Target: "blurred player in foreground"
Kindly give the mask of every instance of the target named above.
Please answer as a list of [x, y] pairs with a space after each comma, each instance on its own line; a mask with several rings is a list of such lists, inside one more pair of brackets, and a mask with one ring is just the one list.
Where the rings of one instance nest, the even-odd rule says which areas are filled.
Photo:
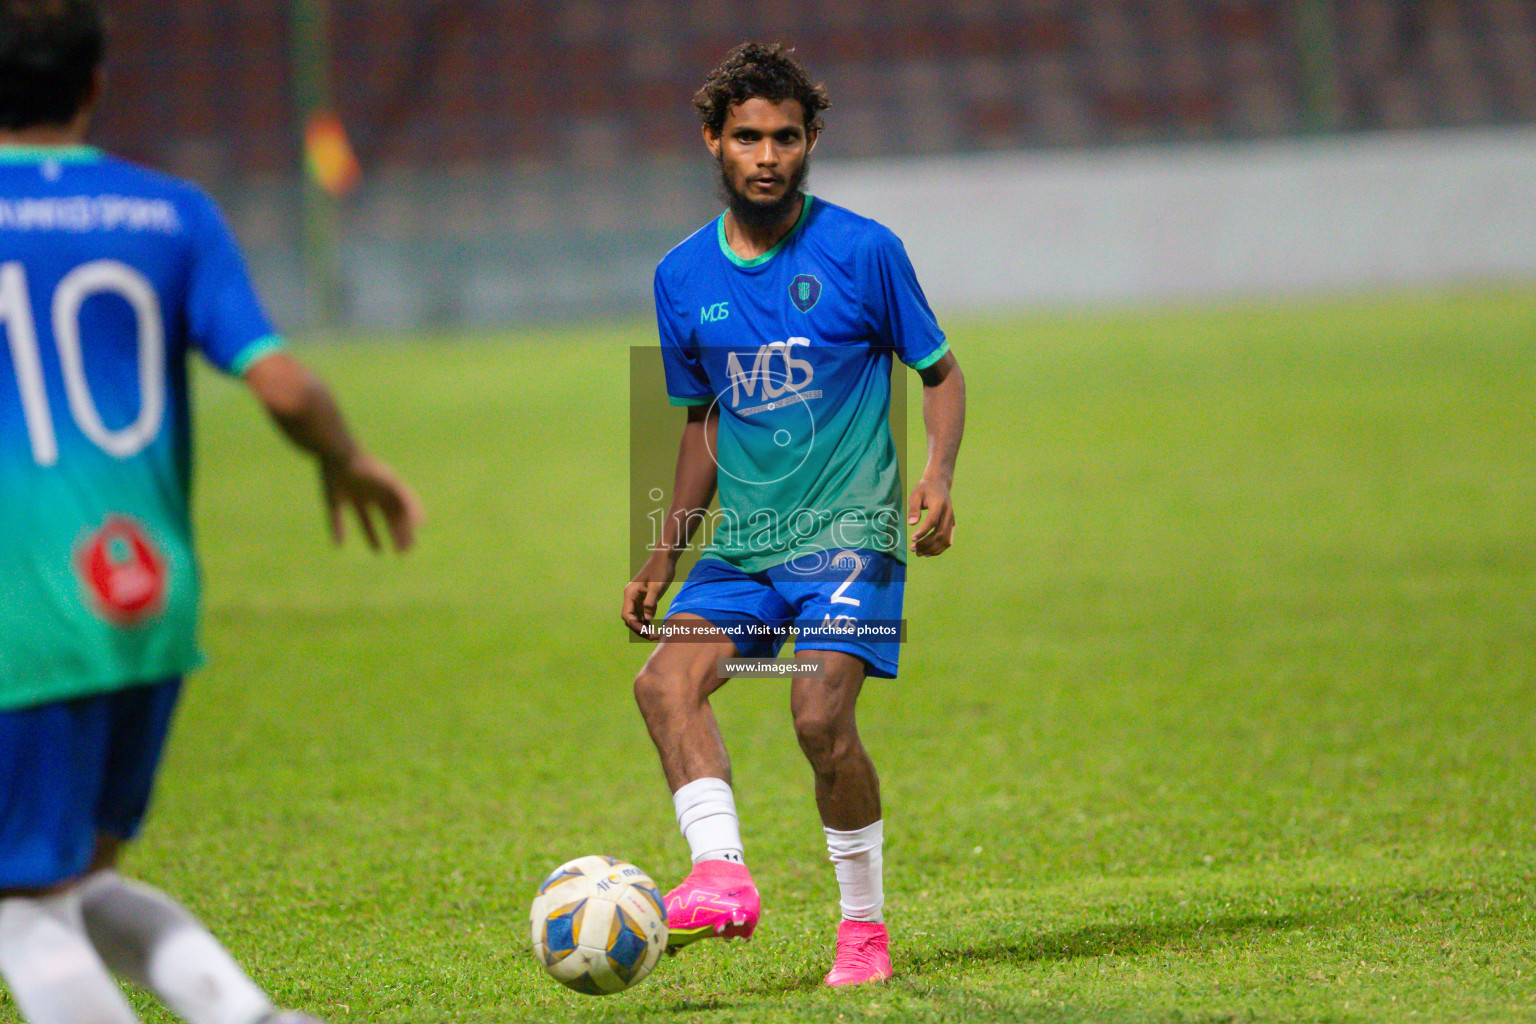
[[82, 144], [99, 86], [105, 34], [95, 0], [0, 0], [0, 333], [0, 673], [0, 970], [23, 1017], [34, 1024], [128, 1024], [137, 1018], [109, 970], [152, 991], [175, 1014], [193, 1024], [244, 1024], [311, 1019], [276, 1009], [202, 924], [168, 895], [115, 871], [120, 844], [134, 836], [144, 814], [183, 675], [201, 662], [196, 639], [198, 590], [188, 514], [191, 439], [186, 360], [191, 350], [245, 383], [291, 440], [316, 458], [336, 541], [350, 505], [370, 543], [379, 546], [371, 517], [381, 515], [398, 550], [408, 548], [422, 511], [408, 487], [353, 440], [329, 391], [282, 349], [254, 294], [234, 240], [212, 201], [192, 185], [121, 162]]
[[[865, 677], [896, 675], [905, 565], [901, 480], [888, 420], [893, 356], [921, 374], [928, 448], [926, 465], [906, 504], [916, 555], [938, 555], [950, 546], [954, 524], [949, 492], [965, 419], [963, 375], [919, 287], [903, 246], [889, 229], [801, 191], [828, 99], [782, 48], [746, 44], [735, 49], [696, 95], [705, 146], [718, 163], [726, 212], [668, 253], [655, 274], [656, 306], [669, 400], [687, 409], [669, 516], [660, 543], [624, 594], [621, 615], [632, 631], [661, 640], [635, 681], [636, 696], [659, 755], [695, 868], [666, 898], [671, 949], [711, 936], [750, 937], [760, 916], [760, 898], [744, 861], [728, 756], [708, 699], [725, 681], [721, 658], [775, 656], [787, 626], [798, 630], [790, 704], [798, 740], [814, 771], [816, 799], [840, 890], [842, 915], [828, 986], [877, 981], [891, 976], [882, 882], [883, 824], [877, 776], [856, 729], [855, 706]], [[657, 604], [718, 487], [711, 543], [670, 605], [665, 624], [653, 625]]]

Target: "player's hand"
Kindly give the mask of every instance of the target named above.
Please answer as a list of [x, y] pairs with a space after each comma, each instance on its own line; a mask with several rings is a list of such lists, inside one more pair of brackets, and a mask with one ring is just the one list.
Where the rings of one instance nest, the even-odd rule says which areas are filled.
[[364, 452], [360, 452], [344, 462], [320, 461], [321, 484], [333, 542], [339, 545], [343, 542], [345, 509], [351, 507], [359, 528], [371, 549], [378, 551], [381, 547], [374, 515], [382, 517], [395, 551], [404, 552], [412, 546], [416, 529], [424, 519], [424, 509], [413, 490], [388, 466]]
[[909, 499], [908, 525], [914, 527], [911, 534], [911, 549], [917, 556], [933, 556], [941, 554], [951, 546], [956, 521], [947, 484], [926, 478], [919, 481]]
[[664, 554], [652, 556], [638, 574], [624, 589], [620, 613], [625, 625], [638, 636], [647, 639], [655, 639], [652, 625], [660, 599], [670, 585], [675, 573], [675, 562]]

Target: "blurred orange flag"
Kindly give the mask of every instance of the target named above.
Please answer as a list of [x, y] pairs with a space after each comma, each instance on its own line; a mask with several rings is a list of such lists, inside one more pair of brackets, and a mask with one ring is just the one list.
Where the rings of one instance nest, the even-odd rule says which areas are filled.
[[304, 135], [305, 159], [310, 173], [321, 188], [333, 197], [342, 197], [350, 193], [360, 181], [361, 169], [339, 118], [332, 110], [316, 111], [307, 123]]

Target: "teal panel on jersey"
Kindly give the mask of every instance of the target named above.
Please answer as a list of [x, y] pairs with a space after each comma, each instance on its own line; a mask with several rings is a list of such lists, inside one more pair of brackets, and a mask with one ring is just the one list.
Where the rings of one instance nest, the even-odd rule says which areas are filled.
[[196, 187], [80, 147], [0, 147], [0, 435], [0, 662], [0, 708], [12, 708], [110, 690], [186, 672], [197, 665], [198, 582], [188, 511], [191, 436], [186, 357], [194, 348], [225, 372], [239, 372], [274, 343], [272, 329], [254, 294], [236, 244], [213, 202]]
[[898, 238], [880, 224], [808, 195], [794, 230], [768, 253], [747, 261], [730, 251], [719, 219], [672, 249], [657, 269], [655, 283], [658, 325], [670, 403], [718, 407], [719, 425], [715, 450], [720, 507], [708, 553], [753, 573], [807, 552], [862, 548], [904, 557], [903, 497], [895, 446], [889, 427], [892, 356], [911, 366], [924, 367], [941, 357], [948, 347]]

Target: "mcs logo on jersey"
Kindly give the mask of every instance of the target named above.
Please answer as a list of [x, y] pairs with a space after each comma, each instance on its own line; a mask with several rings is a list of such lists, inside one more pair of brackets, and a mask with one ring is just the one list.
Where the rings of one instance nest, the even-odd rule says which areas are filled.
[[[810, 339], [797, 337], [760, 346], [750, 369], [745, 367], [734, 351], [727, 354], [726, 366], [730, 387], [732, 409], [739, 406], [743, 392], [749, 397], [755, 397], [760, 383], [763, 398], [775, 399], [787, 392], [799, 392], [814, 380], [814, 368], [808, 360], [795, 358], [793, 351], [795, 346], [809, 347]], [[803, 373], [803, 377], [796, 378], [797, 371]]]
[[141, 524], [128, 516], [113, 515], [76, 550], [76, 567], [85, 590], [89, 594], [98, 613], [116, 626], [133, 626], [153, 617], [163, 609], [168, 585], [168, 572], [165, 559]]

